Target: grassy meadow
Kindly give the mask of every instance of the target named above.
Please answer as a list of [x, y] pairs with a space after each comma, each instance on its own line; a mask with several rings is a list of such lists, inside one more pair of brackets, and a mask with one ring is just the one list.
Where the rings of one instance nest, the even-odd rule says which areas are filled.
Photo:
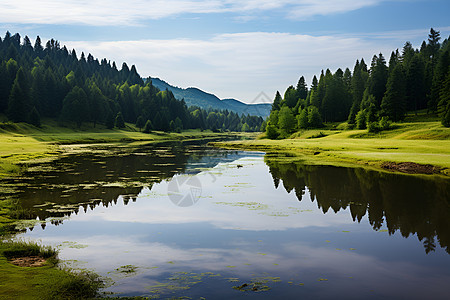
[[423, 116], [410, 116], [405, 122], [393, 124], [391, 129], [377, 133], [370, 133], [366, 130], [345, 130], [346, 124], [335, 124], [331, 127], [319, 130], [305, 130], [294, 133], [288, 139], [278, 140], [266, 139], [264, 134], [260, 135], [257, 140], [245, 141], [217, 142], [212, 144], [220, 147], [256, 150], [268, 152], [284, 152], [303, 159], [313, 164], [352, 165], [380, 168], [383, 163], [388, 162], [398, 163], [409, 162], [420, 164], [429, 164], [440, 168], [440, 174], [450, 175], [450, 128], [444, 128], [438, 120], [428, 120]]

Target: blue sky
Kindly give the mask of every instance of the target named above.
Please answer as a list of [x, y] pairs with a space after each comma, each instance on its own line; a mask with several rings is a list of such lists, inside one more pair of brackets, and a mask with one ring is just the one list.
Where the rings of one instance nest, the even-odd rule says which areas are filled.
[[215, 94], [221, 98], [235, 98], [248, 103], [259, 102], [263, 99], [255, 99], [262, 91], [272, 98], [277, 90], [283, 93], [287, 86], [295, 83], [302, 74], [309, 83], [313, 75], [318, 75], [322, 69], [330, 68], [334, 72], [338, 67], [352, 69], [356, 59], [364, 58], [368, 64], [374, 54], [383, 53], [388, 60], [391, 51], [402, 47], [406, 41], [412, 42], [414, 47], [419, 47], [432, 27], [440, 31], [443, 39], [450, 35], [450, 0], [216, 0], [89, 0], [1, 0], [0, 5], [0, 30], [28, 35], [33, 41], [38, 34], [44, 40], [54, 38], [71, 48], [93, 54], [100, 59], [105, 57], [121, 65], [124, 60], [130, 65], [135, 64], [141, 76], [159, 77], [172, 84], [182, 87], [194, 86]]

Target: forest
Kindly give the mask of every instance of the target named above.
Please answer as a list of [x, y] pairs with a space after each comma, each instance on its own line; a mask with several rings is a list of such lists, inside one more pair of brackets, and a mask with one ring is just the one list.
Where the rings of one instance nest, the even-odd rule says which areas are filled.
[[363, 59], [357, 60], [352, 72], [347, 67], [344, 72], [340, 67], [334, 74], [328, 69], [321, 72], [319, 79], [314, 75], [310, 89], [306, 86], [305, 78], [301, 76], [296, 87], [288, 86], [283, 98], [277, 91], [266, 127], [266, 135], [271, 139], [286, 138], [298, 130], [323, 127], [324, 123], [347, 122], [347, 128], [367, 129], [371, 132], [376, 132], [390, 128], [391, 122], [398, 122], [403, 120], [407, 112], [416, 112], [424, 110], [430, 114], [439, 115], [444, 126], [450, 127], [450, 45], [448, 37], [441, 43], [440, 32], [431, 28], [427, 41], [423, 41], [420, 49], [414, 49], [410, 42], [406, 42], [401, 52], [397, 50], [392, 52], [388, 64], [382, 53], [373, 56], [369, 68]]
[[260, 117], [239, 114], [225, 110], [204, 109], [199, 107], [188, 107], [183, 100], [177, 100], [169, 90], [161, 91], [152, 85], [151, 79], [142, 79], [134, 65], [131, 68], [124, 62], [119, 70], [115, 62], [109, 61], [105, 58], [100, 61], [89, 54], [82, 53], [78, 56], [75, 49], [70, 51], [53, 38], [44, 45], [38, 35], [33, 45], [28, 35], [23, 38], [17, 33], [13, 35], [8, 31], [4, 37], [0, 39], [0, 115], [6, 116], [8, 121], [29, 123], [39, 127], [43, 118], [57, 119], [60, 125], [79, 128], [83, 125], [95, 127], [99, 124], [108, 128], [125, 128], [125, 122], [133, 124], [145, 133], [154, 130], [179, 132], [184, 129], [209, 129], [215, 131], [259, 131], [264, 120]]

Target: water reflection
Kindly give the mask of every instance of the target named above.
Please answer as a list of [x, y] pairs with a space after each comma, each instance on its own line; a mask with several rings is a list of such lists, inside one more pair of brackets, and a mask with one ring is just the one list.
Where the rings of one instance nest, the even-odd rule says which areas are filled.
[[265, 161], [269, 167], [276, 189], [280, 184], [280, 179], [287, 192], [294, 191], [299, 201], [302, 201], [305, 190], [309, 190], [311, 200], [325, 213], [332, 211], [337, 212], [348, 208], [354, 221], [360, 222], [367, 215], [369, 222], [374, 230], [379, 230], [385, 222], [390, 235], [399, 230], [404, 238], [414, 234], [423, 243], [426, 253], [433, 252], [438, 244], [450, 254], [450, 228], [449, 224], [450, 216], [450, 180], [443, 178], [433, 178], [410, 176], [372, 171], [360, 168], [341, 168], [329, 166], [317, 166], [305, 165], [301, 162], [288, 161], [267, 155]]
[[[80, 154], [68, 155], [54, 162], [33, 167], [21, 178], [11, 180], [2, 184], [15, 188], [14, 197], [18, 199], [22, 219], [32, 219], [45, 220], [51, 218], [50, 223], [57, 225], [61, 224], [65, 217], [94, 209], [99, 206], [107, 207], [118, 204], [119, 197], [126, 206], [130, 201], [135, 202], [138, 196], [145, 187], [151, 189], [154, 184], [170, 179], [178, 174], [193, 175], [214, 167], [220, 162], [227, 162], [235, 160], [242, 156], [242, 151], [217, 150], [198, 143], [191, 144], [171, 143], [140, 145], [135, 147], [103, 146], [90, 147], [88, 151], [84, 151]], [[45, 229], [46, 223], [42, 221], [41, 226]], [[34, 229], [32, 224], [29, 229]]]
[[[116, 282], [105, 290], [125, 296], [210, 298], [217, 299], [272, 299], [276, 297], [287, 299], [329, 299], [338, 296], [347, 299], [369, 299], [392, 298], [423, 299], [432, 294], [434, 298], [448, 299], [449, 294], [446, 284], [450, 279], [450, 256], [438, 246], [431, 255], [425, 255], [421, 244], [414, 238], [407, 239], [384, 231], [414, 232], [407, 228], [418, 228], [440, 208], [444, 210], [448, 198], [427, 199], [425, 203], [415, 204], [421, 195], [439, 197], [448, 195], [448, 187], [436, 181], [429, 181], [415, 177], [401, 176], [338, 168], [305, 166], [299, 163], [276, 160], [267, 155], [264, 160], [261, 154], [221, 151], [201, 146], [172, 144], [159, 147], [137, 148], [131, 151], [118, 148], [115, 153], [100, 148], [88, 155], [64, 158], [55, 166], [60, 172], [36, 170], [29, 184], [37, 181], [44, 190], [48, 181], [56, 191], [52, 196], [41, 191], [40, 200], [32, 197], [37, 188], [22, 193], [21, 202], [35, 201], [27, 207], [41, 218], [59, 214], [71, 216], [63, 226], [49, 226], [25, 232], [22, 237], [40, 240], [61, 250], [59, 256], [65, 263], [78, 268], [88, 268]], [[201, 195], [196, 205], [185, 207], [177, 205], [170, 199], [169, 186], [174, 181], [183, 182], [195, 176], [201, 184]], [[410, 184], [412, 191], [406, 193], [411, 199], [398, 198], [401, 193], [390, 189], [404, 189]], [[440, 242], [446, 237], [444, 229], [435, 227], [432, 231]], [[414, 216], [404, 216], [409, 213], [425, 214], [416, 221]], [[234, 289], [244, 284], [252, 288], [245, 291]], [[404, 208], [407, 204], [420, 205], [420, 209]], [[78, 203], [83, 204], [78, 214], [74, 214]], [[421, 192], [416, 186], [435, 190]], [[95, 175], [82, 175], [94, 168]], [[441, 212], [441, 225], [448, 214]], [[117, 161], [122, 159], [137, 160], [128, 163]], [[438, 201], [442, 205], [436, 208], [432, 201]], [[67, 212], [51, 211], [63, 207]]]

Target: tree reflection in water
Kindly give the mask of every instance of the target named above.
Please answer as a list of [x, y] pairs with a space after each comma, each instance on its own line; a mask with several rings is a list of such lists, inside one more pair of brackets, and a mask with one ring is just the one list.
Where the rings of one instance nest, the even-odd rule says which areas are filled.
[[275, 187], [279, 187], [281, 181], [287, 192], [294, 191], [300, 202], [307, 187], [311, 196], [311, 200], [315, 201], [324, 214], [331, 210], [335, 212], [349, 208], [353, 220], [359, 222], [367, 215], [368, 220], [374, 230], [379, 230], [385, 222], [390, 235], [398, 231], [405, 237], [416, 234], [419, 240], [423, 243], [426, 253], [434, 251], [437, 243], [450, 254], [450, 180], [445, 178], [426, 176], [414, 176], [373, 171], [360, 168], [349, 168], [326, 166], [316, 166], [306, 165], [301, 162], [277, 158], [266, 154], [265, 161], [273, 178]]
[[[86, 212], [100, 206], [116, 205], [119, 199], [126, 205], [131, 201], [135, 201], [143, 188], [151, 189], [154, 184], [167, 180], [178, 174], [198, 174], [202, 169], [215, 167], [219, 162], [233, 161], [242, 155], [242, 151], [219, 150], [206, 146], [204, 142], [191, 144], [171, 142], [145, 145], [120, 147], [111, 145], [90, 147], [88, 151], [84, 151], [80, 154], [69, 155], [51, 163], [35, 166], [20, 178], [2, 181], [2, 185], [14, 190], [11, 197], [16, 199], [16, 213], [18, 218], [30, 220], [41, 220], [41, 226], [45, 229], [47, 219], [52, 218], [47, 222], [54, 225], [62, 224], [65, 217], [79, 213], [80, 209]], [[32, 223], [27, 229], [33, 230], [34, 225]]]

